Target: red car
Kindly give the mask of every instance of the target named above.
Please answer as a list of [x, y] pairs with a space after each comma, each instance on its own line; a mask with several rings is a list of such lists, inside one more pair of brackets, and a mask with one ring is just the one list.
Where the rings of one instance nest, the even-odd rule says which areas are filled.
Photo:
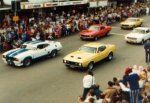
[[86, 30], [81, 31], [80, 34], [80, 38], [83, 40], [88, 39], [92, 39], [96, 40], [100, 37], [105, 36], [107, 36], [110, 30], [112, 29], [111, 26], [103, 26], [99, 24], [96, 24], [92, 25]]

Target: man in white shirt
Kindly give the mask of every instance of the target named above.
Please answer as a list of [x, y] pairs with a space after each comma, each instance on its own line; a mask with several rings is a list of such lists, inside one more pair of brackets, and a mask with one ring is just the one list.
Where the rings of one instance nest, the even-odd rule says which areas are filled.
[[95, 77], [92, 75], [94, 75], [92, 71], [88, 70], [90, 71], [87, 71], [87, 76], [86, 74], [83, 78], [83, 86], [84, 90], [83, 91], [83, 95], [82, 95], [84, 99], [85, 99], [88, 93], [91, 88], [92, 85], [95, 84]]

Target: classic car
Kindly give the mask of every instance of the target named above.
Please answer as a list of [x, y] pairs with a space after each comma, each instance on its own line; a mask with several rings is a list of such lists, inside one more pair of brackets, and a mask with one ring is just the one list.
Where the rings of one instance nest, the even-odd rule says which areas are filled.
[[131, 17], [129, 18], [124, 21], [120, 23], [122, 29], [132, 29], [136, 27], [138, 27], [142, 25], [144, 21], [144, 19]]
[[67, 67], [72, 68], [84, 68], [92, 70], [94, 68], [94, 64], [97, 62], [101, 61], [103, 59], [107, 58], [108, 60], [112, 60], [113, 58], [114, 53], [116, 49], [116, 46], [113, 44], [105, 44], [97, 42], [91, 42], [93, 43], [89, 43], [85, 44], [79, 48], [80, 49], [67, 55], [63, 58], [63, 62]]
[[35, 41], [30, 41], [26, 42], [19, 48], [8, 51], [2, 54], [2, 58], [5, 63], [9, 65], [20, 66], [26, 66], [24, 67], [30, 66], [33, 60], [46, 56], [50, 57], [54, 57], [56, 56], [58, 51], [61, 50], [62, 46], [60, 42], [52, 41], [42, 41], [39, 40]]
[[105, 36], [107, 36], [111, 30], [111, 26], [105, 26], [98, 24], [93, 24], [95, 25], [91, 25], [87, 30], [84, 30], [79, 33], [80, 35], [80, 39], [83, 40], [88, 39], [92, 39], [96, 40], [100, 37]]
[[150, 29], [146, 27], [138, 27], [134, 29], [131, 31], [132, 32], [126, 35], [125, 36], [125, 40], [126, 42], [135, 43], [139, 43], [144, 44], [144, 42], [150, 39]]

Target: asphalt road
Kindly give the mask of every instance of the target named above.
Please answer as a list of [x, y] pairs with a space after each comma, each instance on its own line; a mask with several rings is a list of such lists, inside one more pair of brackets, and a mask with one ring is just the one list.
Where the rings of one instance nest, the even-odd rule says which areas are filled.
[[[59, 39], [57, 40], [62, 43], [63, 47], [62, 51], [60, 51], [58, 56], [56, 58], [48, 59], [43, 59], [34, 63], [34, 64], [27, 68], [20, 68], [8, 66], [9, 65], [4, 64], [2, 60], [0, 58], [0, 103], [76, 103], [77, 99], [78, 96], [82, 94], [82, 79], [86, 72], [71, 69], [67, 69], [62, 62], [63, 57], [69, 53], [73, 51], [78, 49], [81, 45], [93, 41], [81, 41], [79, 38], [79, 34], [75, 34], [70, 36]], [[116, 52], [114, 55], [114, 59], [111, 61], [105, 61], [105, 60], [100, 62], [95, 65], [94, 74], [96, 78], [96, 83], [100, 84], [100, 85], [103, 91], [105, 89], [107, 85], [107, 81], [112, 80], [113, 76], [114, 77], [122, 78], [122, 76], [124, 72], [124, 68], [128, 66], [133, 66], [134, 64], [146, 66], [145, 61], [143, 45], [139, 45], [129, 44], [124, 41], [124, 35], [130, 32], [132, 30], [121, 30], [119, 26], [119, 24], [113, 24], [113, 29], [110, 34], [112, 34], [110, 36], [101, 38], [98, 40], [99, 42], [116, 44], [117, 48]], [[144, 26], [150, 27], [150, 16], [148, 17], [141, 17], [145, 19], [145, 21], [143, 25]]]

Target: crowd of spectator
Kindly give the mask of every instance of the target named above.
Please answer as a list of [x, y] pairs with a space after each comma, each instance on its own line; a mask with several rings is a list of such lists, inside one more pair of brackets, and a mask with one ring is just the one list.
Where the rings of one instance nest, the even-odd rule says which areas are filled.
[[117, 78], [118, 77], [113, 77], [111, 81], [110, 79], [108, 82], [108, 86], [105, 90], [101, 90], [100, 85], [95, 83], [95, 79], [94, 75], [92, 71], [87, 71], [87, 75], [84, 76], [83, 81], [83, 85], [84, 89], [83, 91], [83, 95], [78, 97], [78, 103], [150, 103], [150, 68], [149, 66], [145, 68], [143, 66], [139, 66], [135, 65], [133, 67], [129, 67], [125, 68], [124, 74], [121, 79]]
[[35, 16], [32, 15], [29, 17], [25, 15], [18, 18], [20, 18], [18, 22], [13, 22], [11, 18], [12, 18], [9, 14], [5, 15], [5, 17], [0, 24], [0, 51], [5, 51], [10, 49], [19, 47], [21, 44], [27, 41], [34, 40], [50, 40], [70, 35], [75, 32], [82, 31], [80, 30], [87, 29], [91, 24], [96, 23], [98, 23], [108, 25], [110, 25], [115, 22], [119, 22], [129, 17], [138, 17], [142, 15], [149, 15], [150, 5], [148, 4], [140, 3], [136, 3], [138, 4], [134, 4], [126, 6], [120, 5], [122, 6], [116, 7], [101, 7], [93, 10], [92, 12], [88, 10], [85, 12], [74, 10], [66, 12], [64, 11], [54, 14], [56, 13], [51, 12], [47, 13], [42, 13], [44, 14], [39, 13]]

